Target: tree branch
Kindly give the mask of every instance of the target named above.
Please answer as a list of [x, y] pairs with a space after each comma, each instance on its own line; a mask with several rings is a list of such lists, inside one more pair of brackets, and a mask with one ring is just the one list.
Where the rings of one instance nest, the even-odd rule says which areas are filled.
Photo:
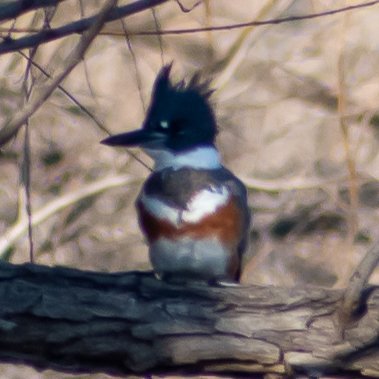
[[[98, 194], [113, 187], [123, 186], [127, 184], [132, 186], [133, 182], [133, 179], [126, 175], [121, 175], [117, 176], [111, 176], [88, 184], [84, 184], [77, 190], [59, 196], [48, 202], [43, 206], [33, 212], [32, 223], [32, 227], [39, 225], [53, 215], [71, 205], [75, 204], [81, 200]], [[16, 241], [26, 233], [28, 226], [28, 221], [22, 212], [17, 221], [4, 232], [0, 237], [0, 260], [8, 258], [9, 260], [9, 250], [16, 242]], [[20, 209], [24, 209], [23, 203]]]
[[135, 272], [106, 274], [62, 268], [51, 268], [28, 264], [18, 266], [0, 262], [0, 362], [25, 363], [41, 369], [46, 368], [77, 373], [82, 372], [100, 372], [124, 374], [137, 373], [222, 373], [245, 374], [273, 372], [287, 374], [292, 370], [307, 373], [333, 371], [354, 375], [379, 376], [379, 288], [371, 288], [364, 310], [346, 332], [343, 341], [335, 327], [333, 318], [344, 291], [308, 288], [243, 287], [213, 287], [198, 283], [183, 285], [169, 284], [158, 280], [150, 273]]
[[379, 265], [379, 240], [374, 244], [370, 249], [355, 270], [350, 279], [349, 284], [344, 294], [339, 311], [339, 321], [343, 330], [349, 322], [354, 320], [356, 312], [361, 307], [362, 299], [364, 296], [368, 281], [374, 270]]
[[[203, 27], [199, 28], [177, 29], [161, 30], [143, 31], [130, 33], [130, 35], [138, 35], [142, 36], [151, 35], [177, 35], [199, 33], [214, 31], [224, 31], [249, 27], [254, 26], [272, 25], [305, 20], [310, 20], [318, 18], [325, 17], [341, 13], [344, 13], [362, 8], [371, 7], [379, 4], [379, 0], [372, 0], [374, 1], [365, 2], [340, 8], [332, 9], [320, 12], [301, 15], [270, 19], [258, 21], [252, 21], [241, 23], [231, 24], [216, 26]], [[105, 35], [120, 35], [120, 32], [106, 32]]]
[[74, 49], [67, 59], [67, 63], [65, 65], [56, 76], [55, 78], [49, 79], [48, 83], [35, 98], [31, 101], [20, 111], [16, 113], [12, 119], [7, 121], [4, 126], [0, 130], [0, 146], [1, 146], [10, 140], [18, 131], [26, 121], [47, 99], [64, 79], [83, 58], [86, 51], [102, 27], [108, 14], [117, 2], [117, 0], [107, 0], [106, 2], [100, 11], [94, 18], [94, 20], [91, 26], [82, 36]]
[[61, 2], [65, 0], [16, 0], [0, 4], [0, 21], [2, 21], [10, 19], [15, 18], [29, 11], [44, 7], [57, 5], [60, 1]]
[[[374, 1], [365, 2], [316, 13], [280, 18], [227, 25], [205, 27], [199, 28], [163, 30], [143, 31], [131, 33], [129, 35], [169, 35], [188, 34], [215, 31], [223, 31], [243, 28], [253, 26], [271, 25], [304, 20], [308, 20], [337, 14], [373, 6], [378, 4], [379, 0], [372, 0]], [[31, 36], [22, 37], [16, 40], [10, 38], [6, 38], [3, 43], [0, 43], [0, 54], [4, 54], [24, 48], [28, 48], [70, 35], [76, 33], [80, 33], [89, 28], [93, 21], [93, 17], [89, 17], [65, 25], [54, 29], [39, 31]], [[169, 0], [139, 0], [135, 2], [124, 6], [115, 8], [108, 16], [107, 22], [116, 20], [167, 2]], [[34, 29], [17, 29], [16, 27], [15, 31], [22, 32], [34, 32]], [[124, 35], [119, 32], [107, 32], [101, 34], [110, 35]], [[0, 31], [4, 31], [1, 27]]]
[[[54, 29], [43, 30], [30, 36], [23, 37], [16, 40], [7, 37], [0, 45], [0, 54], [3, 54], [18, 50], [35, 46], [55, 40], [76, 33], [81, 33], [89, 29], [96, 19], [97, 16], [91, 16], [65, 25]], [[145, 10], [163, 3], [169, 0], [139, 0], [132, 3], [118, 7], [116, 7], [108, 14], [105, 22], [113, 21]]]

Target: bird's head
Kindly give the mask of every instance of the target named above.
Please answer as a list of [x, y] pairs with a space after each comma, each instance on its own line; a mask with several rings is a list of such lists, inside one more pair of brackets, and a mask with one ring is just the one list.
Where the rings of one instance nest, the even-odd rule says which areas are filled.
[[101, 142], [106, 145], [131, 147], [138, 146], [148, 151], [161, 150], [168, 151], [173, 154], [185, 152], [200, 147], [208, 147], [213, 146], [217, 132], [215, 116], [209, 101], [209, 98], [213, 91], [209, 89], [209, 82], [201, 82], [199, 75], [195, 75], [187, 82], [183, 81], [173, 84], [170, 80], [170, 73], [172, 64], [163, 67], [156, 78], [148, 111], [141, 129], [108, 137]]

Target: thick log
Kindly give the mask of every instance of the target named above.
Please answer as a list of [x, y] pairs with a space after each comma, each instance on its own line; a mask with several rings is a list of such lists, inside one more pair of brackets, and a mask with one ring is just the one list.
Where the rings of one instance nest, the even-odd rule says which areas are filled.
[[133, 272], [108, 274], [82, 271], [59, 267], [52, 268], [27, 264], [18, 266], [0, 262], [0, 362], [28, 363], [39, 369], [49, 368], [71, 372], [142, 373], [218, 373], [227, 374], [278, 373], [305, 372], [310, 375], [332, 371], [356, 377], [362, 375], [379, 377], [379, 289], [374, 287], [367, 289], [365, 298], [354, 322], [341, 328], [334, 317], [344, 291], [315, 288], [285, 288], [254, 286], [221, 287], [197, 283], [183, 285], [166, 283], [156, 279], [152, 273]]

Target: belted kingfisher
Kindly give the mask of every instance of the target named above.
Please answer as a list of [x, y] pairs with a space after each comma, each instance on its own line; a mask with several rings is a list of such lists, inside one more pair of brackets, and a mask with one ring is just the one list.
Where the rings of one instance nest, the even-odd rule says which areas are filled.
[[141, 129], [108, 137], [100, 142], [107, 145], [128, 147], [139, 146], [154, 160], [155, 166], [153, 171], [144, 184], [136, 202], [140, 226], [148, 242], [150, 259], [155, 272], [163, 279], [173, 279], [186, 280], [197, 279], [209, 281], [239, 281], [242, 257], [247, 245], [250, 222], [250, 214], [247, 202], [247, 192], [243, 183], [221, 164], [219, 153], [215, 146], [215, 139], [217, 132], [216, 120], [209, 98], [212, 93], [208, 82], [201, 82], [199, 75], [195, 75], [187, 82], [183, 81], [173, 84], [170, 80], [171, 64], [163, 67], [155, 80], [151, 100], [146, 118]]

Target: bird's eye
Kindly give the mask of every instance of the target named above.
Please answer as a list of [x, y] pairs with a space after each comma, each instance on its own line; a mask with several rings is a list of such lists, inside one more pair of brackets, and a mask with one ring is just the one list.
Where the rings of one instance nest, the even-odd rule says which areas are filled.
[[167, 129], [169, 126], [169, 122], [166, 120], [161, 120], [159, 124], [162, 129]]

